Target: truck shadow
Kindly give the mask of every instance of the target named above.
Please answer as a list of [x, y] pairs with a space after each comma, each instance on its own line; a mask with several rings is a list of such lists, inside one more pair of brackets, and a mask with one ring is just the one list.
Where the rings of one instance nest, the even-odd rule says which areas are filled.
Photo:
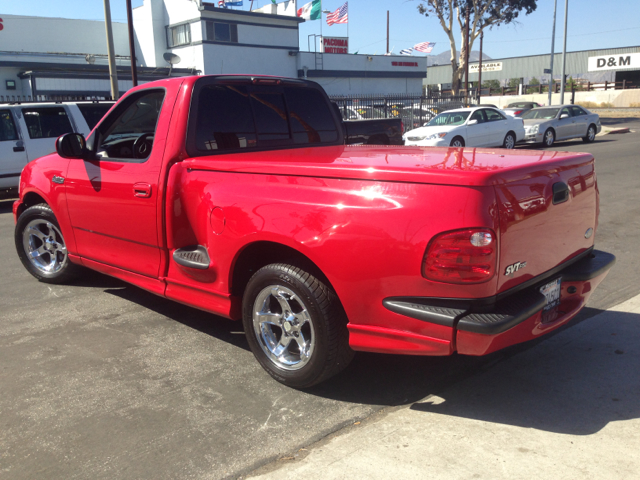
[[[611, 323], [611, 337], [595, 339], [584, 333], [572, 339], [560, 349], [542, 344], [558, 333], [532, 342], [514, 346], [486, 357], [411, 357], [359, 354], [351, 366], [335, 379], [308, 391], [313, 394], [349, 402], [385, 405], [410, 405], [412, 410], [576, 435], [588, 435], [597, 432], [613, 421], [640, 418], [640, 405], [637, 401], [640, 388], [640, 372], [637, 368], [638, 354], [628, 347], [629, 342], [619, 329], [619, 338], [615, 332], [620, 325], [638, 325], [640, 315], [615, 312], [615, 322]], [[575, 327], [576, 323], [600, 313], [597, 309], [585, 308], [578, 319], [564, 329]]]

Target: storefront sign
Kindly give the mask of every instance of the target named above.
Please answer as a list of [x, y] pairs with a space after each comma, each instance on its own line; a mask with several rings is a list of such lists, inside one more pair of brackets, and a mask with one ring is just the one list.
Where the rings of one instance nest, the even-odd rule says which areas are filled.
[[392, 66], [411, 67], [418, 67], [418, 62], [409, 62], [403, 61], [405, 62], [399, 61], [392, 61], [391, 64]]
[[348, 37], [322, 37], [322, 49], [324, 53], [344, 54], [348, 54]]
[[[501, 71], [502, 69], [502, 62], [483, 62], [482, 67], [482, 72]], [[469, 73], [478, 73], [479, 69], [479, 63], [469, 64]]]
[[631, 68], [640, 69], [640, 53], [632, 53], [630, 54], [620, 54], [591, 57], [588, 58], [588, 71], [591, 72], [609, 70], [617, 70]]

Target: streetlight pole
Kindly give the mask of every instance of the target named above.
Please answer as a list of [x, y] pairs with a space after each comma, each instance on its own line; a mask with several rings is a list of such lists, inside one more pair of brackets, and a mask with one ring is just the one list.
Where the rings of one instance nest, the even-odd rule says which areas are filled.
[[107, 40], [107, 44], [109, 67], [111, 94], [113, 100], [117, 100], [119, 97], [119, 92], [117, 74], [114, 53], [114, 46], [111, 21], [110, 4], [109, 0], [104, 0], [105, 18], [105, 24]]
[[483, 47], [483, 31], [481, 31], [480, 38], [480, 47], [479, 58], [478, 81], [478, 88], [477, 103], [480, 104], [481, 102], [481, 94], [482, 82], [481, 84], [482, 79], [482, 75]]
[[568, 13], [568, 0], [565, 0], [565, 18], [563, 47], [562, 68], [561, 84], [560, 103], [561, 105], [564, 104], [565, 82], [566, 62], [566, 51], [567, 35]]
[[126, 0], [128, 26], [129, 42], [131, 65], [132, 79], [133, 87], [136, 87], [138, 85], [137, 74], [135, 50], [135, 43], [133, 26], [132, 11], [132, 7], [131, 0]]
[[552, 93], [553, 75], [553, 71], [555, 52], [554, 42], [555, 42], [556, 13], [557, 5], [557, 0], [554, 0], [553, 26], [552, 29], [551, 53], [550, 64], [550, 75], [548, 93], [548, 105], [550, 106], [552, 103]]

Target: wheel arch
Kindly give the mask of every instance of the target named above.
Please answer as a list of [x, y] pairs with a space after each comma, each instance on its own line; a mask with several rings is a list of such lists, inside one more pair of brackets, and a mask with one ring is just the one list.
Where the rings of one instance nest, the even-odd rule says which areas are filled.
[[23, 211], [32, 206], [43, 203], [51, 206], [49, 202], [38, 192], [32, 191], [23, 194], [21, 203], [19, 204], [17, 212], [17, 218], [23, 213]]
[[277, 242], [265, 240], [260, 240], [246, 245], [238, 253], [232, 264], [229, 281], [232, 295], [241, 297], [252, 275], [262, 267], [274, 263], [289, 263], [303, 269], [328, 285], [335, 292], [334, 287], [318, 265], [306, 255], [293, 247]]

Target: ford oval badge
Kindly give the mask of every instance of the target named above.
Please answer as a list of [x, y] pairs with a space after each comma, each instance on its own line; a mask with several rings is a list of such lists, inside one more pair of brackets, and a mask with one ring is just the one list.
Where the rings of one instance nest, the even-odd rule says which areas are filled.
[[584, 235], [586, 239], [588, 239], [592, 236], [593, 232], [593, 228], [590, 228], [586, 230], [585, 235]]

